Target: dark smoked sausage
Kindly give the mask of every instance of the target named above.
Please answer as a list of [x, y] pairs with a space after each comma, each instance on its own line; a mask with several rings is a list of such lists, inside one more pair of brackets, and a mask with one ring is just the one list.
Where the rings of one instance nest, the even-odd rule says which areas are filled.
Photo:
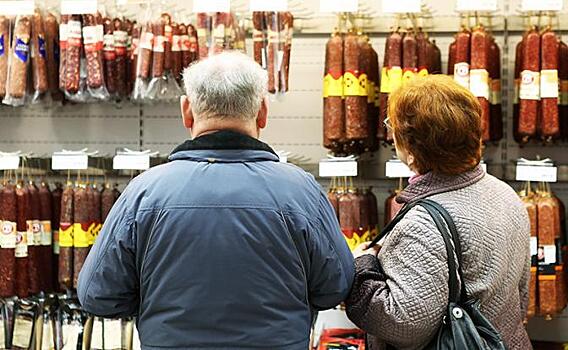
[[0, 203], [0, 222], [2, 225], [2, 234], [0, 244], [0, 297], [5, 298], [15, 295], [16, 277], [16, 258], [15, 253], [17, 233], [17, 198], [15, 186], [8, 182], [1, 190]]
[[59, 254], [58, 279], [61, 290], [71, 289], [73, 285], [73, 218], [74, 210], [73, 201], [74, 191], [72, 186], [69, 183], [62, 194], [61, 201], [61, 208], [59, 242]]
[[29, 295], [29, 269], [28, 265], [27, 228], [27, 216], [29, 212], [29, 190], [22, 184], [18, 184], [16, 189], [17, 203], [17, 239], [15, 255], [16, 257], [16, 280], [15, 287], [16, 295], [21, 298], [27, 298]]
[[39, 189], [40, 209], [41, 235], [40, 245], [41, 257], [41, 274], [40, 278], [41, 284], [41, 290], [48, 292], [52, 291], [53, 270], [52, 225], [51, 221], [53, 213], [52, 206], [52, 195], [47, 184], [43, 181]]

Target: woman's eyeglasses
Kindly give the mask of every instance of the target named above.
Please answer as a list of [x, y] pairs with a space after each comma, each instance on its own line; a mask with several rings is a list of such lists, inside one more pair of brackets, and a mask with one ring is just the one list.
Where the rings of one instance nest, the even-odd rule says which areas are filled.
[[388, 116], [383, 122], [384, 126], [390, 131], [392, 131], [393, 130], [392, 125], [390, 121], [390, 119]]

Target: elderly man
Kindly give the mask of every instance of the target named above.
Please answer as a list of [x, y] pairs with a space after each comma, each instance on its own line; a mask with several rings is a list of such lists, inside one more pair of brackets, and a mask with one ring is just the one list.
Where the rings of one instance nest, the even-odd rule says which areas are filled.
[[271, 147], [258, 140], [260, 130], [266, 126], [268, 111], [266, 72], [247, 56], [235, 53], [223, 53], [193, 65], [184, 72], [186, 95], [180, 99], [184, 127], [189, 129], [193, 139], [178, 146], [169, 157], [170, 162], [145, 172], [130, 183], [110, 213], [103, 229], [80, 274], [78, 293], [83, 308], [93, 314], [106, 317], [136, 316], [143, 349], [270, 349], [307, 350], [311, 322], [315, 311], [333, 307], [345, 299], [350, 290], [354, 271], [352, 256], [341, 233], [332, 207], [314, 178], [295, 166], [281, 163]]

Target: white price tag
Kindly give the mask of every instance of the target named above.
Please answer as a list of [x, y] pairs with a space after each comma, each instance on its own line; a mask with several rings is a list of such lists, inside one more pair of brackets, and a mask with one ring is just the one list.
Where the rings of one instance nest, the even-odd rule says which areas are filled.
[[20, 157], [16, 155], [6, 155], [4, 156], [0, 155], [0, 170], [14, 170], [19, 168], [20, 161]]
[[263, 0], [250, 0], [250, 12], [261, 11], [288, 11], [288, 5], [287, 0], [269, 0], [271, 1]]
[[353, 177], [357, 176], [358, 172], [358, 163], [355, 161], [324, 161], [319, 162], [319, 176], [322, 177], [343, 177], [341, 176]]
[[88, 168], [88, 155], [75, 155], [52, 155], [52, 170], [84, 170]]
[[358, 12], [358, 0], [320, 0], [320, 12], [324, 13], [347, 12]]
[[0, 1], [0, 14], [7, 16], [28, 15], [32, 15], [34, 13], [35, 5], [35, 0], [12, 0], [10, 1]]
[[530, 237], [530, 252], [531, 256], [534, 256], [538, 254], [538, 238], [536, 237]]
[[131, 155], [118, 155], [114, 156], [113, 161], [113, 169], [118, 170], [146, 170], [150, 168], [150, 156], [147, 154], [135, 154]]
[[563, 0], [522, 0], [521, 7], [521, 11], [561, 11], [563, 8]]
[[385, 165], [385, 169], [386, 177], [391, 178], [407, 178], [411, 177], [416, 174], [410, 170], [407, 165], [403, 163], [399, 160], [390, 160], [392, 161], [387, 161]]
[[456, 11], [460, 12], [477, 11], [487, 11], [491, 12], [493, 11], [497, 11], [498, 5], [497, 0], [457, 0], [456, 7]]
[[92, 14], [96, 13], [98, 9], [98, 5], [97, 0], [61, 0], [61, 14], [65, 15], [82, 14]]
[[282, 163], [288, 163], [288, 157], [285, 155], [279, 155], [279, 161]]
[[[544, 262], [546, 264], [555, 264], [557, 261], [557, 249], [555, 245], [546, 245], [539, 247], [539, 249], [543, 248]], [[540, 256], [539, 255], [539, 260], [542, 260]]]
[[487, 173], [487, 164], [483, 163], [480, 163], [480, 165], [485, 173]]
[[230, 0], [194, 0], [193, 5], [193, 12], [230, 12]]
[[421, 13], [421, 0], [382, 0], [382, 9], [384, 13]]
[[557, 182], [557, 167], [547, 166], [538, 166], [522, 165], [518, 164], [516, 168], [516, 181], [524, 181], [547, 182]]

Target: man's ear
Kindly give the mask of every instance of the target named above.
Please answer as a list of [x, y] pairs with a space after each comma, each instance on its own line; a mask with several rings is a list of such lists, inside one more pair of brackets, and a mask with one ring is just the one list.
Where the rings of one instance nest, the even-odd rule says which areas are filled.
[[259, 129], [263, 129], [267, 126], [268, 112], [268, 97], [265, 97], [262, 101], [260, 110], [259, 111], [257, 117], [257, 126]]
[[191, 104], [187, 96], [183, 95], [180, 99], [180, 103], [182, 118], [183, 124], [186, 129], [190, 129], [193, 127], [194, 121], [193, 114], [191, 108]]

